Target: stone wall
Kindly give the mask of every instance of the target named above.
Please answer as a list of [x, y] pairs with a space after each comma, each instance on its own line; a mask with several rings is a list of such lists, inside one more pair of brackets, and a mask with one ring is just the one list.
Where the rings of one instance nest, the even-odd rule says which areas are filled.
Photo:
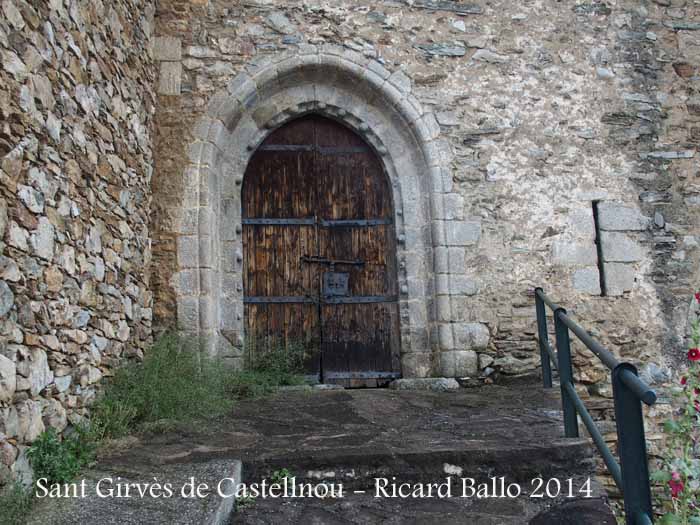
[[[265, 106], [265, 82], [287, 72], [286, 57], [297, 55], [300, 64], [310, 55], [336, 54], [365, 72], [362, 80], [399, 91], [399, 106], [411, 96], [437, 130], [434, 143], [440, 162], [438, 176], [431, 172], [430, 231], [425, 234], [434, 249], [415, 271], [407, 263], [406, 279], [424, 280], [431, 296], [427, 320], [432, 336], [426, 344], [432, 356], [428, 373], [454, 375], [532, 372], [537, 366], [532, 289], [540, 285], [624, 359], [646, 364], [646, 378], [657, 382], [668, 379], [667, 367], [681, 358], [692, 290], [698, 275], [698, 120], [697, 88], [700, 35], [699, 7], [682, 0], [593, 2], [461, 2], [428, 0], [363, 2], [251, 0], [245, 2], [162, 0], [157, 15], [160, 105], [158, 159], [154, 179], [158, 203], [154, 255], [162, 269], [154, 290], [162, 323], [176, 323], [176, 307], [188, 329], [225, 323], [223, 310], [213, 311], [203, 302], [183, 259], [209, 249], [216, 236], [192, 237], [192, 215], [203, 209], [198, 203], [187, 215], [180, 203], [193, 192], [214, 199], [221, 197], [208, 164], [202, 160], [205, 151], [214, 163], [230, 154], [213, 134], [216, 122], [228, 134], [225, 97], [233, 104]], [[592, 393], [607, 395], [604, 370], [583, 350], [576, 357], [581, 379]], [[211, 271], [219, 263], [216, 258], [199, 267], [198, 286], [211, 286]], [[232, 167], [228, 176], [240, 179], [244, 166]], [[204, 169], [208, 176], [193, 178], [190, 172]]]
[[150, 0], [50, 0], [43, 2], [4, 0], [0, 3], [0, 245], [0, 485], [12, 474], [22, 477], [28, 472], [26, 445], [51, 426], [60, 432], [83, 418], [100, 382], [124, 357], [139, 357], [151, 338], [152, 300], [149, 283], [151, 251], [149, 231], [150, 185], [152, 170], [151, 128], [155, 106], [153, 67], [149, 49], [155, 8]]
[[[170, 0], [152, 1], [2, 0], [0, 23], [0, 178], [0, 479], [26, 469], [25, 446], [49, 425], [60, 430], [83, 416], [98, 384], [123, 357], [138, 356], [151, 337], [151, 317], [159, 327], [175, 326], [217, 338], [212, 349], [240, 361], [241, 309], [238, 190], [247, 157], [271, 127], [306, 111], [324, 112], [354, 127], [380, 153], [403, 204], [398, 209], [403, 364], [405, 375], [476, 375], [532, 373], [537, 367], [532, 289], [540, 285], [622, 358], [642, 364], [646, 380], [662, 384], [682, 359], [693, 290], [698, 281], [700, 187], [697, 150], [700, 143], [700, 6], [689, 0], [546, 1], [356, 0]], [[601, 398], [599, 415], [604, 418], [610, 391], [604, 370], [580, 347], [575, 358], [583, 394]]]

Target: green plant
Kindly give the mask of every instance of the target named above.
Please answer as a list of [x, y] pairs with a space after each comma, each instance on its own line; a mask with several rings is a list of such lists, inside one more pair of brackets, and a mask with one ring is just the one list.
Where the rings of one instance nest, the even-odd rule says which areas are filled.
[[30, 511], [33, 503], [32, 493], [23, 486], [18, 481], [3, 488], [0, 492], [0, 516], [4, 525], [23, 525], [26, 521], [26, 517]]
[[93, 406], [91, 422], [92, 432], [100, 439], [121, 437], [137, 429], [169, 428], [163, 421], [187, 422], [201, 418], [204, 413], [209, 417], [221, 415], [230, 409], [232, 404], [229, 393], [229, 377], [232, 373], [217, 360], [201, 354], [196, 348], [196, 343], [181, 338], [174, 334], [166, 334], [157, 340], [147, 352], [142, 363], [130, 363], [120, 368], [106, 387], [104, 393]]
[[312, 352], [307, 345], [297, 342], [289, 341], [285, 343], [277, 340], [254, 340], [248, 344], [246, 355], [247, 359], [246, 368], [253, 371], [269, 373], [281, 378], [287, 378], [301, 374], [304, 369], [304, 364]]
[[67, 483], [74, 479], [82, 468], [93, 460], [96, 447], [88, 429], [84, 427], [76, 427], [73, 433], [61, 439], [53, 428], [46, 430], [35, 440], [29, 448], [27, 454], [36, 479], [46, 478], [48, 483]]
[[[673, 392], [677, 408], [674, 412], [674, 416], [665, 423], [666, 445], [660, 470], [653, 474], [653, 479], [661, 484], [665, 498], [659, 502], [659, 507], [664, 513], [661, 524], [700, 525], [700, 342], [700, 322], [696, 318], [691, 325], [691, 344], [687, 353], [688, 363], [687, 375], [682, 378], [681, 383]], [[695, 296], [696, 305], [700, 305], [700, 291]]]
[[300, 385], [304, 383], [303, 377], [296, 375], [280, 374], [273, 372], [242, 370], [244, 371], [233, 372], [228, 380], [228, 388], [231, 396], [236, 399], [253, 398], [258, 398], [273, 393], [279, 386], [285, 386]]
[[290, 470], [286, 468], [282, 468], [273, 472], [271, 478], [272, 483], [282, 483], [285, 479], [293, 477]]
[[237, 497], [235, 503], [237, 508], [242, 509], [248, 507], [255, 503], [256, 499], [252, 496], [239, 496], [241, 497]]
[[309, 357], [309, 349], [300, 343], [291, 343], [283, 344], [277, 341], [253, 340], [246, 345], [245, 358], [245, 370], [231, 373], [227, 380], [228, 390], [235, 399], [248, 398], [258, 398], [274, 392], [278, 387], [304, 384], [303, 372], [305, 360]]

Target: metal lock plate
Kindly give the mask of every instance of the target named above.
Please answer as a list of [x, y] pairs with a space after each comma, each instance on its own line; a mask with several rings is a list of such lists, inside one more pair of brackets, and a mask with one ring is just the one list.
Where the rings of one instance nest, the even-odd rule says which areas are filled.
[[323, 277], [323, 294], [325, 297], [342, 296], [348, 295], [348, 291], [349, 273], [343, 272], [324, 272]]

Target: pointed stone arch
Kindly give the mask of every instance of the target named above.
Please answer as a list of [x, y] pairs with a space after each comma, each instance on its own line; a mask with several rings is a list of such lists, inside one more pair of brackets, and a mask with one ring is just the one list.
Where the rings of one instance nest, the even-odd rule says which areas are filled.
[[196, 124], [185, 175], [186, 192], [178, 240], [178, 327], [201, 337], [210, 352], [240, 360], [243, 342], [243, 295], [241, 279], [241, 183], [250, 156], [270, 132], [290, 120], [311, 112], [338, 120], [361, 135], [378, 152], [390, 181], [393, 194], [398, 245], [402, 362], [402, 372], [405, 377], [429, 376], [439, 362], [439, 352], [455, 352], [451, 323], [437, 321], [436, 285], [433, 248], [446, 245], [442, 205], [443, 193], [451, 191], [450, 153], [433, 113], [426, 111], [411, 93], [411, 81], [402, 71], [391, 73], [378, 62], [338, 46], [301, 46], [298, 52], [262, 57], [249, 65], [229, 83], [227, 89], [212, 96], [205, 115]]

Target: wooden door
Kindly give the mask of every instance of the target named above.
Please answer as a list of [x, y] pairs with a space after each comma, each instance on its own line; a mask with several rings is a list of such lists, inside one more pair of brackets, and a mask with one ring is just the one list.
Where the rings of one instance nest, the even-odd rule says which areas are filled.
[[322, 382], [343, 384], [347, 386], [379, 386], [399, 376], [399, 332], [394, 225], [391, 192], [380, 162], [370, 147], [351, 130], [332, 120], [312, 115], [291, 122], [271, 134], [253, 155], [245, 175], [243, 193], [244, 297], [247, 340], [289, 346], [303, 344], [309, 351], [306, 366], [307, 373]]

